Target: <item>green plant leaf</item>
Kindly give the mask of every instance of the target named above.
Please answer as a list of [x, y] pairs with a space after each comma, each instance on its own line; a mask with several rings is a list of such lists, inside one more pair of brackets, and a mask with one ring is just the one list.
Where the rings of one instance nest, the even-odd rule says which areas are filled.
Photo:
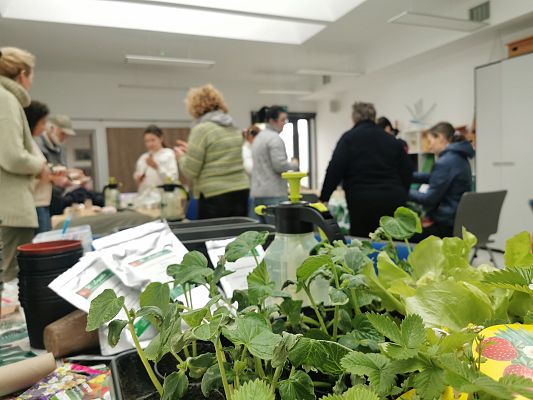
[[342, 274], [340, 278], [342, 288], [357, 289], [361, 287], [366, 287], [366, 280], [364, 275], [362, 274], [353, 275], [351, 274]]
[[403, 339], [401, 333], [400, 328], [396, 324], [389, 316], [382, 314], [366, 314], [368, 321], [373, 325], [376, 330], [384, 336], [388, 338], [395, 343], [401, 344]]
[[189, 327], [194, 328], [200, 325], [206, 316], [208, 312], [209, 311], [207, 307], [203, 307], [205, 308], [198, 309], [187, 313], [181, 314], [182, 319], [186, 322]]
[[330, 286], [329, 289], [329, 296], [331, 303], [331, 305], [343, 305], [348, 303], [349, 302], [349, 298], [348, 297], [343, 291]]
[[418, 348], [423, 345], [426, 337], [426, 334], [422, 318], [417, 315], [408, 315], [401, 323], [400, 327], [401, 331], [402, 340], [401, 344], [405, 347], [414, 349]]
[[232, 303], [237, 301], [238, 305], [238, 311], [240, 312], [245, 309], [251, 305], [249, 299], [248, 290], [236, 290], [233, 292], [232, 299]]
[[422, 228], [419, 216], [416, 213], [409, 209], [404, 207], [399, 207], [395, 212], [393, 217], [385, 216], [380, 219], [380, 225], [384, 232], [393, 239], [400, 240], [408, 239], [416, 233], [422, 233]]
[[163, 321], [160, 327], [160, 332], [150, 343], [146, 350], [147, 356], [150, 360], [159, 361], [163, 356], [169, 352], [173, 335], [179, 335], [181, 332], [181, 325], [180, 310], [177, 303], [170, 303], [164, 315]]
[[439, 346], [439, 352], [441, 354], [454, 352], [461, 349], [466, 345], [470, 345], [475, 338], [477, 334], [469, 332], [455, 332], [446, 336], [440, 341]]
[[87, 317], [87, 325], [86, 329], [88, 332], [99, 328], [99, 327], [113, 319], [120, 311], [124, 304], [125, 299], [123, 296], [117, 297], [115, 293], [112, 289], [105, 289], [103, 292], [91, 301], [89, 313]]
[[275, 346], [281, 341], [281, 336], [272, 333], [270, 324], [261, 315], [254, 313], [250, 313], [243, 316], [238, 316], [233, 325], [223, 328], [223, 332], [224, 336], [237, 345], [244, 345], [251, 354], [264, 360], [272, 360]]
[[205, 322], [197, 327], [193, 328], [191, 332], [194, 338], [199, 340], [206, 341], [212, 341], [216, 337], [219, 332], [225, 321], [225, 316], [221, 314], [213, 316], [209, 322]]
[[444, 371], [436, 366], [426, 366], [426, 368], [417, 374], [414, 379], [414, 384], [416, 388], [418, 394], [424, 399], [430, 400], [438, 398], [442, 393], [445, 387], [444, 380]]
[[233, 396], [233, 400], [274, 400], [275, 398], [269, 385], [265, 382], [261, 380], [257, 379], [256, 380], [247, 382], [242, 385], [239, 389], [234, 392]]
[[381, 354], [367, 353], [363, 353], [354, 351], [345, 356], [342, 360], [341, 363], [345, 371], [356, 375], [368, 377], [371, 387], [375, 389], [380, 396], [386, 396], [394, 385], [396, 380], [396, 377], [388, 367], [390, 366], [390, 362], [388, 358]]
[[320, 400], [380, 400], [377, 394], [370, 388], [362, 385], [358, 385], [351, 388], [341, 395], [329, 395], [321, 398]]
[[363, 267], [363, 273], [367, 279], [368, 288], [370, 293], [381, 299], [382, 305], [385, 308], [389, 311], [397, 311], [404, 315], [406, 314], [405, 306], [398, 296], [392, 294], [389, 289], [391, 285], [399, 280], [403, 280], [412, 281], [412, 278], [407, 273], [397, 266], [395, 265], [386, 252], [381, 252], [378, 256], [378, 262], [379, 276], [377, 275], [373, 265], [372, 264], [368, 264]]
[[135, 313], [136, 318], [149, 317], [147, 316], [154, 317], [160, 323], [161, 323], [163, 319], [163, 315], [161, 310], [159, 307], [153, 306], [147, 306], [143, 307]]
[[125, 328], [128, 323], [128, 321], [122, 320], [112, 320], [108, 327], [108, 343], [111, 347], [115, 347], [118, 343], [120, 339], [122, 331]]
[[359, 247], [351, 247], [346, 250], [344, 256], [344, 260], [347, 266], [352, 270], [355, 275], [359, 274], [363, 266], [370, 262], [369, 258], [363, 252]]
[[506, 241], [505, 255], [504, 256], [505, 265], [508, 267], [520, 267], [533, 266], [532, 241], [531, 236], [529, 232], [523, 232]]
[[193, 284], [203, 284], [207, 283], [207, 278], [214, 273], [212, 269], [206, 268], [200, 268], [196, 266], [192, 266], [176, 264], [172, 264], [167, 269], [167, 274], [173, 277], [176, 285]]
[[[297, 371], [285, 380], [279, 382], [279, 391], [281, 400], [315, 400], [316, 398], [314, 391], [313, 382], [308, 374], [302, 371]], [[251, 396], [250, 399], [254, 399]]]
[[486, 321], [492, 319], [494, 312], [491, 302], [487, 295], [476, 287], [465, 282], [455, 282], [451, 280], [446, 280], [418, 287], [416, 295], [405, 299], [405, 302], [408, 313], [413, 314], [417, 314], [421, 316], [425, 324], [434, 327], [445, 327], [452, 331], [459, 331], [466, 327], [471, 323], [481, 325]]
[[271, 282], [270, 277], [268, 273], [266, 264], [263, 260], [247, 277], [248, 289], [248, 295], [250, 304], [259, 304], [267, 298], [273, 292], [275, 284]]
[[184, 372], [174, 372], [164, 378], [163, 391], [163, 395], [160, 400], [178, 400], [183, 399], [187, 392], [189, 383], [188, 377], [186, 376]]
[[189, 357], [187, 360], [187, 365], [189, 372], [189, 376], [194, 379], [198, 379], [202, 377], [207, 370], [209, 368], [217, 363], [216, 356], [214, 353], [205, 353], [195, 357]]
[[533, 281], [533, 265], [529, 266], [519, 267], [509, 267], [505, 269], [487, 273], [484, 276], [483, 282], [496, 287], [518, 291], [533, 295], [533, 289], [531, 289]]
[[256, 249], [256, 247], [265, 243], [269, 233], [265, 231], [261, 232], [252, 231], [248, 231], [241, 234], [233, 241], [226, 246], [225, 253], [225, 259], [230, 262], [234, 262], [241, 258], [246, 256]]
[[167, 283], [151, 282], [143, 291], [140, 296], [140, 307], [153, 306], [158, 307], [164, 314], [169, 306], [170, 300], [170, 289]]
[[[220, 388], [223, 386], [220, 371], [218, 364], [215, 364], [207, 369], [202, 378], [201, 385], [201, 390], [206, 399], [212, 391]], [[234, 378], [234, 374], [232, 368], [228, 363], [223, 363], [224, 369], [228, 383], [233, 383]]]
[[297, 269], [296, 274], [297, 281], [300, 283], [306, 283], [311, 277], [315, 276], [316, 272], [321, 268], [328, 265], [331, 260], [330, 256], [326, 255], [316, 255], [308, 257]]
[[214, 272], [212, 269], [208, 268], [208, 262], [206, 257], [201, 253], [197, 251], [192, 251], [184, 255], [181, 264], [174, 264], [167, 267], [167, 274], [173, 277], [175, 285], [194, 284], [203, 284], [207, 283], [207, 278], [212, 276]]
[[296, 335], [285, 332], [282, 332], [282, 337], [280, 341], [276, 345], [273, 352], [273, 356], [271, 362], [272, 367], [276, 368], [284, 365], [288, 358], [289, 353], [291, 349], [295, 346], [299, 339], [300, 339], [301, 335]]
[[287, 316], [288, 320], [292, 327], [298, 327], [300, 323], [301, 319], [301, 315], [303, 300], [294, 300], [287, 298], [279, 305], [279, 309], [282, 314]]
[[422, 278], [433, 280], [440, 276], [446, 265], [446, 259], [442, 249], [443, 245], [442, 239], [432, 236], [417, 244], [414, 248], [412, 253], [408, 259], [412, 267], [412, 273], [414, 278], [418, 280]]
[[325, 374], [337, 376], [342, 374], [345, 371], [341, 365], [341, 359], [351, 351], [349, 349], [337, 343], [324, 340], [317, 340], [304, 337], [300, 339], [294, 347], [289, 351], [289, 358], [293, 365], [297, 367], [304, 365], [312, 367]]

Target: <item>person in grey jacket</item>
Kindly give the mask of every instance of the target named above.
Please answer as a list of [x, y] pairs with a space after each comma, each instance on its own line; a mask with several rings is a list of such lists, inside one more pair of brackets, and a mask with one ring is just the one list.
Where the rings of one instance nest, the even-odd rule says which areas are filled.
[[265, 120], [266, 124], [265, 128], [256, 137], [252, 145], [252, 152], [253, 166], [251, 180], [251, 195], [254, 199], [254, 206], [261, 205], [275, 205], [288, 199], [288, 193], [287, 182], [281, 178], [281, 174], [286, 171], [299, 169], [297, 160], [289, 161], [287, 155], [285, 146], [283, 141], [279, 135], [282, 131], [288, 116], [282, 107], [276, 106], [272, 106], [266, 112]]

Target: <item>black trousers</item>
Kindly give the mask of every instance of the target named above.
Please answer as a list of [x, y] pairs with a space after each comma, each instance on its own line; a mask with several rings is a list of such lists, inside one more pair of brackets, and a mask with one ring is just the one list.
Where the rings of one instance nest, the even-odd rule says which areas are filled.
[[409, 241], [412, 243], [418, 243], [423, 240], [430, 236], [436, 236], [442, 238], [449, 237], [453, 237], [453, 226], [437, 224], [436, 222], [432, 225], [423, 229], [422, 233], [414, 235]]
[[241, 216], [246, 217], [248, 214], [248, 207], [249, 189], [225, 193], [217, 196], [206, 198], [202, 194], [198, 202], [198, 218], [203, 219], [229, 217]]
[[381, 217], [387, 215], [392, 216], [397, 208], [405, 204], [407, 197], [407, 193], [402, 187], [397, 188], [392, 188], [385, 190], [371, 190], [353, 189], [347, 192], [346, 196], [350, 217], [350, 235], [353, 236], [366, 238], [379, 227], [379, 221]]

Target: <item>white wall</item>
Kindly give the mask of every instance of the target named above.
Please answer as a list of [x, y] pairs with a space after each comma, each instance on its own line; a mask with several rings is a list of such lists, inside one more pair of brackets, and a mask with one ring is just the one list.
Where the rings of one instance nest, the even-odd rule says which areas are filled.
[[[118, 83], [165, 86], [173, 85], [171, 75], [160, 73], [156, 70], [142, 75], [117, 72], [95, 74], [37, 70], [34, 85], [32, 89], [32, 97], [48, 104], [53, 113], [67, 114], [76, 120], [121, 120], [144, 121], [171, 121], [181, 122], [181, 126], [188, 126], [190, 119], [183, 101], [186, 95], [186, 90], [142, 89], [119, 88]], [[313, 102], [299, 102], [294, 97], [280, 96], [259, 96], [255, 85], [236, 81], [227, 81], [220, 85], [214, 83], [223, 93], [237, 125], [244, 128], [250, 124], [250, 111], [273, 103], [287, 105], [291, 111], [312, 112], [316, 109]]]
[[[436, 102], [436, 107], [427, 120], [431, 124], [445, 119], [455, 125], [471, 125], [474, 117], [474, 68], [504, 57], [505, 51], [503, 44], [518, 37], [524, 37], [532, 34], [531, 30], [517, 32], [509, 32], [503, 38], [500, 32], [473, 43], [469, 42], [452, 52], [448, 49], [433, 51], [430, 57], [423, 55], [408, 62], [363, 76], [346, 86], [347, 90], [318, 102], [317, 115], [318, 180], [322, 182], [334, 147], [343, 132], [351, 128], [351, 106], [354, 101], [369, 101], [375, 104], [378, 116], [385, 115], [392, 121], [399, 120], [401, 130], [410, 130], [414, 126], [409, 122], [411, 117], [405, 105], [412, 105], [421, 98], [426, 109]], [[334, 113], [330, 111], [331, 98], [341, 102], [341, 109]]]

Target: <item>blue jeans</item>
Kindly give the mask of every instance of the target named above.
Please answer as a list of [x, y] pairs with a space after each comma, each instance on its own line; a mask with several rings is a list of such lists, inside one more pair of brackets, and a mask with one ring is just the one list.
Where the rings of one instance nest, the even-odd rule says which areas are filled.
[[43, 207], [36, 207], [39, 227], [36, 230], [36, 234], [50, 231], [52, 230], [51, 221], [50, 211], [49, 207]]
[[[287, 196], [279, 196], [277, 197], [258, 197], [254, 198], [254, 208], [260, 205], [273, 206], [285, 201], [289, 201]], [[254, 211], [255, 218], [259, 220], [261, 223], [265, 223], [274, 224], [274, 219], [270, 216], [257, 216]]]

